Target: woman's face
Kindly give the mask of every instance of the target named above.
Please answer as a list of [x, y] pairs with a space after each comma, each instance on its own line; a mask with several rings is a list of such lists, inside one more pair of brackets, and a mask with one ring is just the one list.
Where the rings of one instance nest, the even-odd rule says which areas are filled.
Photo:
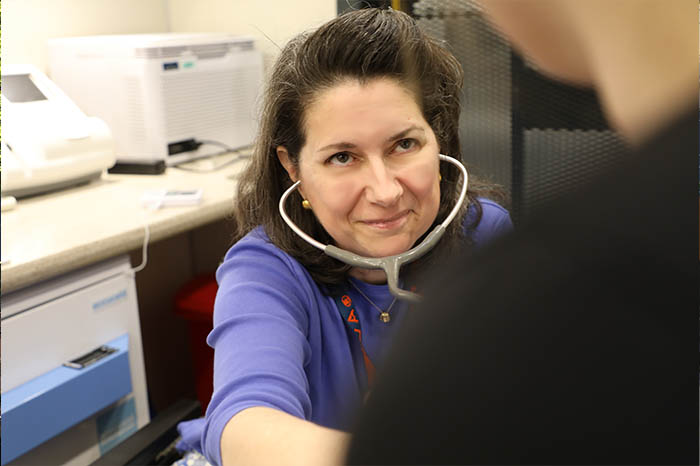
[[419, 237], [424, 234], [435, 220], [439, 207], [439, 147], [434, 133], [424, 118], [413, 94], [396, 81], [389, 79], [376, 79], [363, 84], [351, 79], [320, 93], [305, 113], [306, 142], [301, 151], [298, 170], [290, 164], [284, 147], [278, 147], [278, 156], [293, 180], [301, 179], [300, 193], [308, 200], [315, 215], [339, 247], [364, 256], [379, 257], [397, 254], [410, 249]]

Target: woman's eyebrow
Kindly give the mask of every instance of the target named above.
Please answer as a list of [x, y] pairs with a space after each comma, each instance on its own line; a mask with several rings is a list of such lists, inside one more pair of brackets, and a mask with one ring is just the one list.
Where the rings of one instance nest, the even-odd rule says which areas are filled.
[[[404, 137], [412, 131], [417, 130], [425, 134], [425, 129], [416, 125], [413, 125], [386, 139], [387, 143]], [[330, 149], [341, 150], [353, 149], [357, 147], [357, 145], [352, 143], [346, 142], [338, 142], [323, 147], [317, 150], [320, 152]]]
[[416, 125], [413, 125], [408, 128], [392, 136], [386, 140], [387, 143], [404, 137], [412, 131], [414, 130], [418, 130], [423, 133], [425, 133], [425, 129]]
[[345, 142], [340, 142], [338, 143], [334, 143], [323, 147], [319, 149], [318, 148], [318, 152], [324, 151], [330, 149], [342, 150], [349, 149], [353, 149], [357, 147], [356, 145], [351, 143]]

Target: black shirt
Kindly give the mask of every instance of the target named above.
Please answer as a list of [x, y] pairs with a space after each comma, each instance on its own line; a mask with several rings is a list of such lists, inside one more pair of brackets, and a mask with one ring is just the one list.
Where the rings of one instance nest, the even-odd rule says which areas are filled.
[[537, 213], [530, 222], [477, 257], [459, 257], [435, 275], [423, 305], [416, 309], [398, 338], [355, 429], [348, 462], [356, 464], [698, 464], [698, 199], [697, 195], [698, 127], [696, 110], [684, 116], [594, 182]]

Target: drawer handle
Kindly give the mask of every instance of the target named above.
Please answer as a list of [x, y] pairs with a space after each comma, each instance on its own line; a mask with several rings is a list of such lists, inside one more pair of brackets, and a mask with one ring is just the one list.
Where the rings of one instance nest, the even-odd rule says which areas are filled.
[[64, 363], [63, 365], [70, 368], [77, 369], [82, 369], [88, 366], [117, 351], [118, 349], [104, 345], [92, 351], [70, 361]]

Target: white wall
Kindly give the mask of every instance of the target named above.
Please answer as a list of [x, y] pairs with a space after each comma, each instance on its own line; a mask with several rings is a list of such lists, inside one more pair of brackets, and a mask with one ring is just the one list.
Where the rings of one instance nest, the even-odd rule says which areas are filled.
[[172, 32], [226, 32], [253, 36], [256, 41], [256, 46], [263, 52], [267, 69], [278, 52], [276, 44], [281, 47], [293, 36], [308, 29], [316, 27], [337, 16], [337, 0], [169, 0], [169, 21]]
[[47, 60], [46, 43], [48, 38], [100, 34], [118, 34], [160, 32], [228, 32], [253, 36], [264, 54], [267, 66], [277, 54], [277, 48], [265, 36], [281, 46], [292, 36], [311, 27], [315, 27], [336, 16], [337, 0], [114, 0], [3, 0], [2, 5], [2, 60], [4, 64], [19, 63], [31, 63], [46, 71]]
[[22, 63], [34, 64], [46, 72], [47, 58], [46, 43], [48, 38], [101, 34], [116, 34], [158, 32], [169, 31], [167, 0], [3, 0], [2, 5], [2, 60], [3, 64]]

